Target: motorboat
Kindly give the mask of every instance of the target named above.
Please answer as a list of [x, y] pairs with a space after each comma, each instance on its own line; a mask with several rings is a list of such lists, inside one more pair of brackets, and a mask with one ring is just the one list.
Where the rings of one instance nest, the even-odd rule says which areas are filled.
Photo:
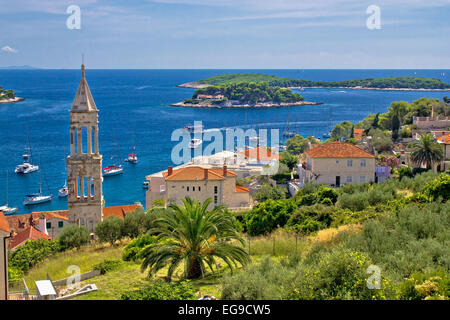
[[186, 125], [184, 128], [190, 132], [201, 133], [204, 131], [204, 126], [201, 124], [196, 124], [192, 125]]
[[62, 188], [58, 190], [58, 196], [62, 198], [68, 196], [68, 187], [66, 182]]
[[142, 185], [143, 189], [148, 189], [149, 187], [149, 181], [147, 180], [143, 182]]
[[201, 146], [202, 144], [202, 140], [200, 139], [195, 138], [193, 139], [189, 142], [189, 148], [191, 149], [195, 149]]

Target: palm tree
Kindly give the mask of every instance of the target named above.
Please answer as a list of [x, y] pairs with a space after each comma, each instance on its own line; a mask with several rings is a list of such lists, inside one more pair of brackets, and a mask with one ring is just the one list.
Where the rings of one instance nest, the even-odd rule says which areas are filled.
[[433, 136], [428, 133], [422, 135], [419, 140], [415, 144], [412, 152], [410, 157], [412, 161], [416, 164], [420, 166], [421, 164], [425, 163], [427, 169], [432, 168], [434, 162], [438, 162], [442, 160], [444, 156], [442, 148], [439, 144], [435, 142]]
[[[205, 263], [212, 272], [217, 263], [216, 258], [222, 259], [230, 268], [232, 272], [239, 264], [245, 265], [251, 260], [243, 248], [244, 242], [237, 232], [233, 224], [233, 217], [226, 211], [224, 206], [217, 206], [211, 210], [207, 210], [212, 200], [208, 199], [202, 204], [196, 200], [186, 197], [183, 201], [183, 206], [173, 204], [156, 219], [154, 228], [148, 232], [157, 235], [157, 243], [143, 250], [142, 255], [144, 259], [141, 266], [142, 271], [149, 269], [149, 276], [154, 274], [169, 264], [167, 276], [169, 280], [178, 266], [184, 262], [184, 277], [191, 279], [201, 277], [205, 272]], [[230, 242], [235, 239], [242, 246]]]

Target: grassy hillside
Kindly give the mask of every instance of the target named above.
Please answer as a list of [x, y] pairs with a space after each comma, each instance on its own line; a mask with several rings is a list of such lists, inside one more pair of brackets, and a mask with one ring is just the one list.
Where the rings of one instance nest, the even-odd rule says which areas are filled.
[[361, 79], [338, 81], [314, 81], [299, 79], [277, 77], [277, 76], [254, 73], [244, 73], [242, 74], [228, 74], [215, 76], [197, 81], [197, 84], [224, 85], [253, 82], [267, 82], [270, 86], [289, 87], [322, 87], [326, 88], [339, 87], [344, 87], [348, 88], [353, 87], [376, 88], [381, 89], [386, 88], [409, 89], [450, 89], [450, 85], [438, 79], [404, 76], [400, 77], [374, 78]]

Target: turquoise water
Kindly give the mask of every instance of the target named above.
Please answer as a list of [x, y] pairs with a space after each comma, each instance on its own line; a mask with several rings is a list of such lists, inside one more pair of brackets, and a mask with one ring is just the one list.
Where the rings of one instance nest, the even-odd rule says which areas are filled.
[[[307, 101], [323, 101], [324, 105], [270, 109], [193, 109], [169, 107], [171, 103], [180, 101], [191, 96], [194, 89], [175, 88], [175, 85], [220, 74], [234, 72], [256, 72], [314, 80], [343, 80], [359, 78], [409, 75], [438, 78], [450, 84], [450, 70], [93, 70], [87, 69], [86, 73], [88, 82], [100, 113], [100, 145], [104, 166], [112, 164], [111, 157], [117, 153], [113, 137], [114, 130], [122, 160], [131, 151], [133, 131], [135, 134], [136, 151], [139, 157], [139, 164], [135, 166], [124, 162], [125, 173], [120, 176], [106, 178], [103, 185], [105, 201], [107, 206], [133, 203], [140, 200], [145, 206], [145, 192], [141, 185], [146, 175], [165, 169], [171, 162], [170, 155], [172, 148], [177, 142], [170, 142], [171, 131], [201, 119], [206, 128], [239, 127], [278, 128], [283, 131], [289, 118], [291, 129], [304, 136], [320, 136], [327, 131], [330, 108], [333, 115], [333, 124], [346, 120], [356, 122], [373, 112], [385, 112], [391, 101], [412, 101], [424, 96], [439, 98], [450, 96], [450, 92], [412, 91], [345, 90], [337, 89], [307, 89], [301, 92]], [[80, 70], [0, 70], [0, 85], [15, 90], [18, 96], [27, 98], [25, 102], [0, 106], [0, 206], [5, 202], [5, 171], [9, 171], [9, 205], [19, 208], [19, 213], [44, 210], [67, 209], [67, 200], [57, 198], [57, 191], [65, 182], [64, 152], [69, 152], [69, 110], [80, 79]], [[28, 208], [22, 205], [24, 194], [38, 191], [39, 173], [22, 176], [14, 174], [14, 167], [21, 162], [21, 156], [26, 145], [26, 130], [28, 126], [35, 162], [39, 155], [45, 179], [43, 185], [44, 192], [54, 194], [53, 202]]]

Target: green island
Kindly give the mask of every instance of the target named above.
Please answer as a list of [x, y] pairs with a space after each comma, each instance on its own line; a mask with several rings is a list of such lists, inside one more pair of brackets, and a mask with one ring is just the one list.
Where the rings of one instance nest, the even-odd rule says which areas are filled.
[[179, 87], [190, 88], [204, 88], [212, 85], [217, 86], [241, 83], [258, 82], [267, 82], [269, 86], [276, 86], [286, 88], [342, 88], [365, 89], [378, 89], [401, 90], [450, 90], [450, 85], [438, 79], [407, 76], [396, 77], [357, 79], [353, 80], [333, 81], [315, 81], [299, 79], [280, 77], [256, 73], [237, 73], [233, 74], [228, 74], [220, 75], [192, 82], [179, 85]]
[[0, 86], [0, 103], [8, 103], [17, 102], [25, 100], [24, 98], [16, 97], [16, 93], [11, 89], [4, 89], [4, 88]]
[[270, 85], [264, 81], [262, 82], [248, 82], [232, 83], [215, 86], [209, 86], [195, 90], [191, 99], [186, 99], [182, 102], [171, 105], [173, 106], [196, 107], [268, 107], [295, 106], [319, 104], [317, 103], [304, 101], [304, 99], [300, 94], [292, 92], [290, 89]]

